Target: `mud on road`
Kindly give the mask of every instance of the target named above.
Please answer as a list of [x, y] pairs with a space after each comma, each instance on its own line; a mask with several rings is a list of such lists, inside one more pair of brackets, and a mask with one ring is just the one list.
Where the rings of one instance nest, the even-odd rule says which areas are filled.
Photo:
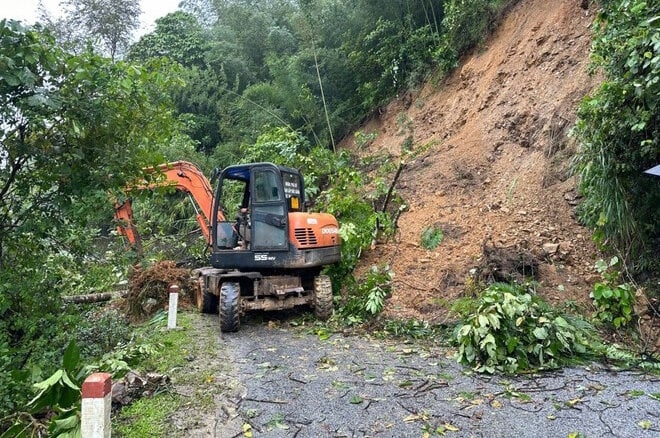
[[[197, 315], [192, 318], [199, 342], [209, 343], [192, 363], [199, 373], [215, 383], [213, 412], [207, 413], [181, 411], [175, 415], [173, 427], [185, 437], [412, 437], [435, 436], [460, 437], [652, 437], [660, 434], [660, 378], [636, 371], [613, 371], [599, 365], [515, 377], [478, 375], [456, 363], [450, 349], [414, 342], [384, 340], [371, 337], [327, 333], [312, 326], [293, 326], [285, 319], [271, 321], [245, 320], [237, 333], [219, 334], [217, 316]], [[181, 385], [178, 390], [191, 392], [190, 386]]]

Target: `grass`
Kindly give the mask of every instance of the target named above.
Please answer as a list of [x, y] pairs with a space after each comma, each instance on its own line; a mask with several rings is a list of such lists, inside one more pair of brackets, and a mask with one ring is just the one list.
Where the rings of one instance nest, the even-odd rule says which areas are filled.
[[180, 405], [182, 401], [180, 396], [167, 393], [155, 396], [151, 398], [143, 398], [138, 400], [121, 410], [117, 424], [113, 431], [119, 437], [142, 438], [147, 438], [171, 436], [168, 432], [169, 428], [169, 418], [173, 412], [175, 412]]
[[200, 342], [200, 333], [194, 328], [193, 319], [200, 315], [180, 311], [177, 318], [177, 329], [167, 330], [167, 319], [157, 316], [136, 330], [135, 335], [141, 342], [159, 345], [158, 352], [146, 358], [135, 368], [139, 373], [153, 372], [170, 375], [174, 385], [186, 387], [191, 392], [189, 396], [180, 395], [169, 388], [151, 397], [140, 398], [116, 413], [112, 418], [113, 436], [136, 438], [178, 437], [177, 432], [172, 428], [171, 419], [173, 413], [183, 411], [188, 412], [187, 417], [204, 417], [204, 413], [214, 409], [214, 400], [213, 393], [224, 390], [213, 376], [197, 372], [195, 367], [190, 367], [190, 361], [208, 357], [212, 358], [217, 354], [215, 342]]

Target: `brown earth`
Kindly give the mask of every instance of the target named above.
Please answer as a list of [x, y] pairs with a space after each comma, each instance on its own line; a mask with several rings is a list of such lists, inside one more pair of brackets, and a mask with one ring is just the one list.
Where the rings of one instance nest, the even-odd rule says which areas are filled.
[[[523, 280], [533, 277], [538, 281], [537, 292], [554, 304], [569, 304], [590, 312], [589, 291], [597, 278], [593, 266], [600, 255], [593, 244], [590, 231], [579, 224], [573, 210], [578, 201], [575, 178], [569, 176], [569, 162], [577, 147], [569, 136], [580, 100], [598, 85], [598, 79], [587, 74], [591, 40], [590, 28], [596, 10], [584, 10], [579, 0], [522, 0], [508, 13], [492, 37], [447, 78], [429, 82], [420, 89], [400, 97], [358, 129], [363, 134], [377, 133], [376, 138], [366, 146], [352, 140], [342, 144], [363, 157], [386, 154], [396, 162], [407, 161], [395, 187], [409, 208], [400, 216], [396, 235], [364, 255], [361, 269], [388, 263], [395, 275], [393, 291], [386, 305], [385, 316], [396, 318], [417, 318], [434, 322], [446, 321], [451, 300], [469, 293], [473, 280]], [[430, 225], [444, 230], [444, 240], [435, 250], [426, 250], [421, 245], [422, 231]], [[401, 149], [407, 136], [413, 136], [412, 156], [404, 156]]]

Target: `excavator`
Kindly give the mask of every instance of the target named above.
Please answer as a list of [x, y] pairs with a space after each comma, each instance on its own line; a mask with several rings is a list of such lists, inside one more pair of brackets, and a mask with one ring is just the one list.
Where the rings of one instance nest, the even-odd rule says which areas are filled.
[[[195, 295], [198, 309], [205, 313], [219, 313], [221, 332], [233, 332], [239, 329], [241, 316], [252, 310], [282, 310], [302, 306], [312, 306], [317, 319], [326, 320], [332, 315], [333, 307], [332, 285], [329, 277], [322, 274], [323, 268], [341, 260], [339, 228], [336, 218], [329, 213], [314, 213], [307, 211], [309, 205], [305, 198], [304, 178], [299, 170], [266, 162], [233, 165], [221, 170], [215, 169], [210, 183], [200, 170], [190, 162], [178, 161], [146, 169], [146, 174], [156, 174], [155, 180], [132, 185], [127, 191], [168, 186], [187, 193], [195, 206], [197, 220], [210, 248], [210, 266], [194, 270], [198, 286]], [[134, 225], [130, 200], [115, 204], [115, 218], [118, 223], [118, 232], [126, 237], [131, 244], [139, 245], [139, 237]], [[215, 196], [211, 187], [216, 180]]]

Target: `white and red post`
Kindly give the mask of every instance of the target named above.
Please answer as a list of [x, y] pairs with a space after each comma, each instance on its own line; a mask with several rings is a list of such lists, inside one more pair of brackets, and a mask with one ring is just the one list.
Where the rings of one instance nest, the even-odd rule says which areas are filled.
[[111, 375], [108, 373], [94, 373], [86, 378], [82, 385], [81, 435], [85, 438], [111, 438]]
[[179, 286], [175, 284], [169, 285], [169, 296], [168, 319], [168, 329], [172, 329], [176, 328], [177, 313], [178, 301], [179, 290]]

